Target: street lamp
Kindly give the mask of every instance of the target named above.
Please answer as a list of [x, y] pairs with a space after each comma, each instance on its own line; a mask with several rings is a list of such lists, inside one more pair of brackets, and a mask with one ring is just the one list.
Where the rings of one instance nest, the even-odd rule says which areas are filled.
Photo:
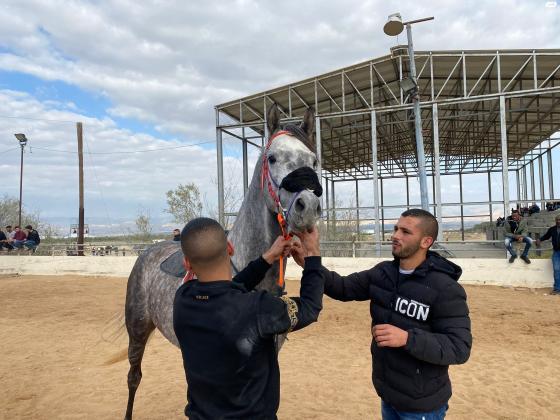
[[435, 17], [429, 17], [406, 22], [403, 22], [400, 13], [395, 13], [390, 15], [383, 29], [385, 33], [390, 36], [396, 36], [402, 33], [405, 25], [407, 30], [408, 50], [410, 65], [410, 80], [404, 78], [401, 82], [401, 89], [406, 92], [409, 91], [413, 103], [415, 119], [415, 133], [417, 153], [418, 168], [421, 196], [421, 203], [422, 209], [429, 211], [428, 193], [426, 168], [422, 130], [421, 115], [420, 108], [413, 45], [411, 27], [412, 24], [431, 20]]
[[20, 181], [19, 204], [19, 218], [18, 224], [21, 228], [22, 200], [22, 188], [23, 166], [23, 158], [24, 148], [27, 144], [28, 140], [25, 135], [26, 134], [19, 133], [15, 135], [16, 139], [18, 140], [21, 148], [20, 172]]

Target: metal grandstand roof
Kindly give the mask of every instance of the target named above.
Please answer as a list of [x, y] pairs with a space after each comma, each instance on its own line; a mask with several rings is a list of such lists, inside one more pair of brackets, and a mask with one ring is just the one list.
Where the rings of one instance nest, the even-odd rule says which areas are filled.
[[[483, 172], [501, 170], [500, 96], [505, 97], [509, 168], [518, 168], [524, 157], [560, 129], [560, 49], [548, 50], [515, 50], [417, 51], [415, 56], [420, 96], [427, 167], [433, 169], [433, 121], [438, 124], [441, 174]], [[371, 128], [371, 112], [375, 110], [380, 177], [390, 177], [408, 175], [416, 172], [414, 125], [411, 100], [399, 87], [399, 82], [408, 76], [409, 62], [406, 46], [392, 48], [391, 54], [216, 106], [218, 116], [217, 129], [235, 135], [235, 129], [248, 127], [263, 135], [266, 109], [277, 102], [286, 121], [300, 118], [308, 106], [314, 106], [320, 121], [321, 133], [322, 169], [338, 179], [369, 179], [372, 173]], [[226, 115], [234, 121], [225, 122], [219, 115]]]

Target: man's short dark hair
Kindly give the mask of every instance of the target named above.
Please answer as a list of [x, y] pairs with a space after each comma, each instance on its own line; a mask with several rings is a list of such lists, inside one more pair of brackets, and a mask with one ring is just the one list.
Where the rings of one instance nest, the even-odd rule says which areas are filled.
[[218, 222], [209, 218], [201, 217], [192, 220], [186, 224], [181, 233], [181, 246], [183, 253], [189, 260], [193, 268], [206, 267], [226, 257], [227, 255], [227, 241], [224, 229]]
[[425, 210], [421, 209], [411, 209], [402, 213], [400, 217], [411, 217], [420, 219], [420, 226], [424, 234], [432, 238], [434, 242], [437, 240], [438, 232], [439, 228], [437, 219], [429, 212]]
[[25, 229], [32, 230], [33, 229], [31, 225], [27, 225], [26, 227], [25, 225]]
[[6, 229], [10, 229], [13, 227], [10, 225], [5, 226]]

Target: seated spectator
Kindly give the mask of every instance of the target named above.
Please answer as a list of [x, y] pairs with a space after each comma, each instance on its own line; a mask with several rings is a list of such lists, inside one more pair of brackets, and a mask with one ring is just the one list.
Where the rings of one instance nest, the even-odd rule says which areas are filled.
[[23, 244], [23, 246], [34, 253], [36, 249], [40, 243], [40, 237], [38, 233], [31, 225], [27, 225], [25, 228], [27, 235], [27, 237]]
[[181, 231], [178, 229], [174, 229], [173, 232], [173, 241], [178, 242], [182, 241], [181, 240]]
[[500, 227], [504, 226], [505, 220], [505, 218], [503, 217], [498, 217], [496, 221], [496, 226], [498, 227]]
[[12, 245], [15, 249], [20, 249], [22, 248], [27, 237], [24, 231], [22, 230], [21, 230], [20, 226], [15, 226], [14, 231], [14, 233]]
[[553, 211], [554, 209], [554, 203], [550, 202], [547, 202], [546, 205], [546, 210], [549, 211]]
[[510, 254], [509, 262], [513, 263], [518, 256], [512, 246], [513, 241], [525, 242], [525, 247], [523, 252], [521, 258], [525, 263], [530, 264], [530, 260], [528, 257], [528, 253], [533, 241], [529, 236], [527, 224], [525, 220], [522, 220], [520, 213], [515, 210], [511, 216], [511, 220], [507, 220], [504, 225], [504, 241], [506, 248]]
[[4, 248], [8, 250], [9, 251], [11, 251], [13, 248], [9, 242], [8, 236], [0, 229], [0, 250], [1, 252]]
[[537, 204], [533, 204], [533, 205], [529, 207], [529, 215], [536, 214], [536, 213], [540, 213], [540, 208]]

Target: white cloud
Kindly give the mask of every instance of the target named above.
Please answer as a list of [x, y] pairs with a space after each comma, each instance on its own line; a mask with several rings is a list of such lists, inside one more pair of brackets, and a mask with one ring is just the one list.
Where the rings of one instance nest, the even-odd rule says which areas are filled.
[[[83, 121], [84, 144], [85, 197], [86, 215], [107, 215], [115, 219], [134, 216], [139, 207], [147, 208], [155, 217], [162, 217], [165, 206], [165, 192], [181, 183], [195, 182], [208, 198], [211, 206], [215, 203], [217, 194], [215, 184], [209, 182], [208, 173], [215, 173], [216, 163], [215, 149], [211, 144], [189, 147], [176, 140], [168, 141], [144, 134], [137, 134], [118, 128], [113, 121], [107, 118], [102, 120], [86, 117], [64, 109], [55, 109], [23, 93], [4, 90], [0, 92], [0, 116], [9, 115], [15, 118], [3, 118], [0, 127], [0, 151], [8, 151], [2, 154], [2, 186], [0, 193], [18, 197], [19, 191], [19, 148], [13, 134], [17, 132], [24, 132], [29, 140], [24, 157], [24, 204], [27, 208], [38, 210], [45, 217], [77, 214], [78, 186], [76, 125], [71, 121]], [[226, 160], [226, 166], [240, 166], [239, 160], [229, 156]], [[166, 150], [136, 153], [131, 151], [158, 149]]]
[[[42, 102], [22, 92], [1, 91], [0, 116], [19, 116], [85, 121], [85, 135], [92, 152], [169, 146], [179, 144], [178, 140], [167, 141], [119, 129], [112, 118], [132, 118], [151, 125], [159, 132], [193, 142], [214, 140], [214, 105], [232, 99], [388, 53], [397, 40], [383, 35], [382, 27], [388, 14], [399, 10], [405, 19], [435, 15], [436, 20], [414, 26], [415, 47], [420, 50], [510, 48], [557, 48], [560, 8], [546, 8], [546, 1], [476, 1], [452, 2], [440, 0], [430, 2], [365, 0], [337, 2], [287, 0], [281, 3], [243, 0], [224, 2], [183, 1], [179, 0], [134, 2], [129, 0], [106, 2], [49, 0], [5, 1], [0, 9], [0, 69], [30, 74], [43, 79], [64, 81], [110, 101], [107, 118], [93, 119], [78, 114], [73, 98], [57, 98]], [[86, 159], [87, 167], [97, 166], [97, 175], [87, 168], [88, 197], [102, 197], [95, 187], [97, 176], [106, 204], [118, 213], [145, 205], [155, 214], [161, 211], [162, 193], [179, 182], [198, 181], [210, 199], [215, 200], [215, 187], [207, 180], [216, 173], [215, 151], [199, 147], [133, 155], [96, 155]], [[76, 155], [41, 151], [26, 156], [25, 194], [35, 207], [50, 208], [54, 214], [76, 206]], [[0, 128], [3, 150], [14, 130], [27, 132], [33, 145], [75, 151], [75, 129], [74, 125], [12, 119]], [[8, 160], [8, 176], [2, 179], [2, 192], [17, 194], [17, 151], [1, 157], [5, 166]]]

